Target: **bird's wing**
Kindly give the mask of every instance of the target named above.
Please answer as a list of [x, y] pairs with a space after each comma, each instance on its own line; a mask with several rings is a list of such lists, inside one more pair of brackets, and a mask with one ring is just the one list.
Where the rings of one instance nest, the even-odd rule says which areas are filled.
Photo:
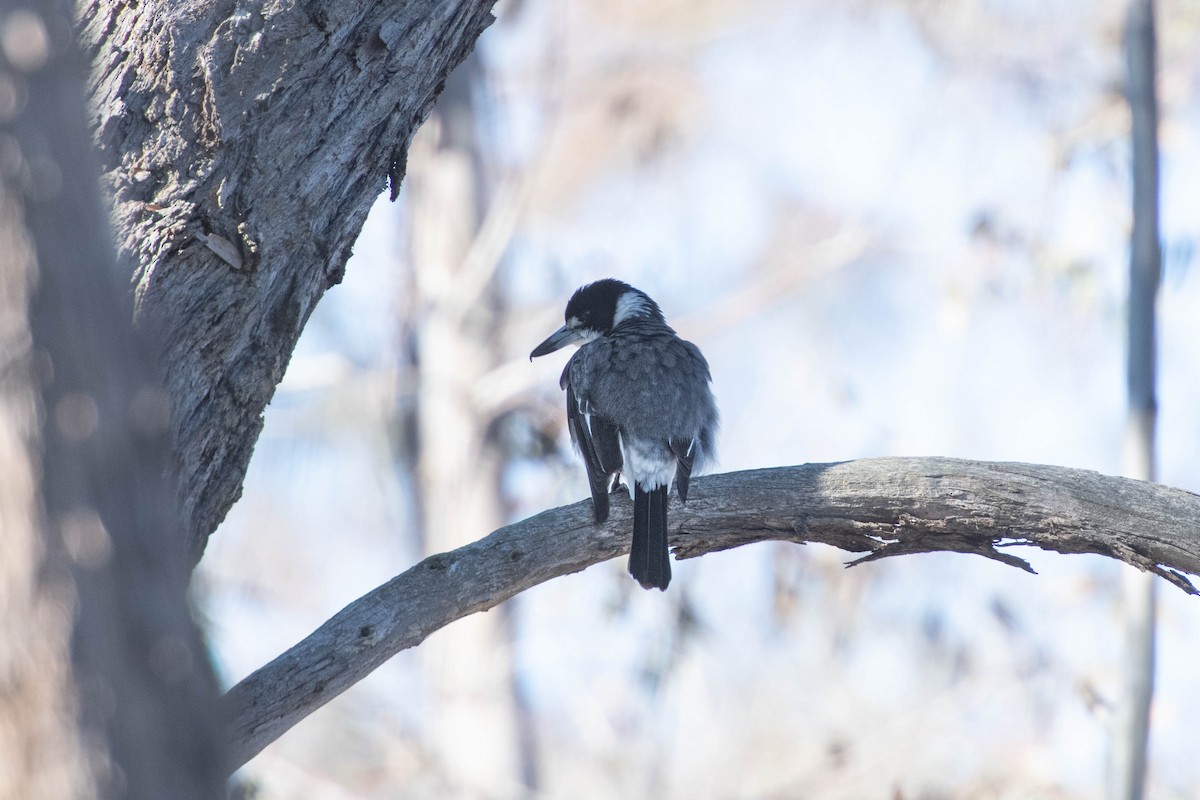
[[578, 395], [572, 382], [567, 379], [566, 384], [568, 427], [572, 440], [582, 454], [588, 476], [596, 522], [602, 522], [607, 519], [609, 507], [608, 494], [613, 474], [619, 472], [623, 465], [617, 426], [612, 420], [596, 412], [586, 396]]
[[676, 483], [679, 494], [681, 500], [686, 503], [690, 477], [696, 453], [696, 438], [686, 439], [670, 438], [669, 447], [677, 458]]
[[610, 476], [621, 469], [623, 463], [617, 427], [613, 421], [596, 412], [589, 402], [575, 394], [574, 387], [567, 385], [568, 420], [573, 440], [583, 455], [589, 471], [606, 476]]

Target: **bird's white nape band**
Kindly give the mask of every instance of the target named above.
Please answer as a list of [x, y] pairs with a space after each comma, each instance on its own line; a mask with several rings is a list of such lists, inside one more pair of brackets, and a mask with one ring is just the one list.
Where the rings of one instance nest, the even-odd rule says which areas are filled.
[[647, 297], [640, 292], [630, 290], [621, 294], [617, 300], [613, 321], [613, 327], [617, 326], [627, 319], [634, 316], [648, 316], [651, 312], [651, 307]]

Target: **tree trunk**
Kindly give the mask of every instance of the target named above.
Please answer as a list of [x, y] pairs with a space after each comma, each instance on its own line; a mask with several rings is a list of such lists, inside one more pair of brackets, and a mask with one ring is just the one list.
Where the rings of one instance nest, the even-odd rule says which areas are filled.
[[104, 179], [113, 197], [118, 250], [135, 286], [139, 318], [160, 325], [188, 548], [193, 561], [198, 560], [210, 534], [238, 496], [263, 416], [307, 317], [325, 290], [338, 282], [370, 206], [389, 179], [397, 191], [411, 137], [430, 111], [449, 71], [463, 59], [490, 20], [491, 0], [416, 0], [406, 3], [289, 3], [248, 6], [228, 2], [95, 0], [80, 7], [81, 32], [92, 61], [93, 124], [104, 161]]
[[85, 65], [71, 36], [72, 9], [66, 2], [44, 2], [1, 9], [7, 86], [25, 100], [5, 117], [5, 166], [0, 204], [0, 406], [0, 456], [4, 474], [0, 511], [4, 607], [0, 653], [0, 754], [0, 795], [7, 797], [217, 798], [224, 794], [225, 766], [215, 705], [216, 685], [186, 601], [188, 567], [167, 476], [168, 444], [166, 414], [149, 339], [134, 330], [128, 287], [113, 258], [85, 123], [83, 92]]
[[[1128, 406], [1124, 456], [1126, 477], [1149, 481], [1157, 480], [1156, 433], [1157, 411], [1156, 388], [1156, 307], [1160, 275], [1158, 156], [1158, 122], [1156, 80], [1156, 41], [1153, 0], [1132, 0], [1129, 7], [1125, 40], [1128, 74], [1127, 96], [1132, 116], [1132, 224], [1130, 254], [1127, 365]], [[1150, 727], [1150, 711], [1154, 693], [1157, 602], [1155, 581], [1145, 573], [1126, 570], [1122, 580], [1125, 609], [1122, 681], [1117, 698], [1109, 762], [1108, 791], [1109, 800], [1141, 800], [1145, 793]]]
[[25, 222], [24, 201], [13, 181], [5, 180], [0, 190], [0, 475], [0, 610], [0, 757], [0, 798], [86, 798], [91, 780], [89, 761], [77, 722], [77, 701], [68, 646], [72, 623], [73, 590], [64, 554], [44, 538], [39, 493], [40, 436], [27, 309], [35, 275], [31, 237]]

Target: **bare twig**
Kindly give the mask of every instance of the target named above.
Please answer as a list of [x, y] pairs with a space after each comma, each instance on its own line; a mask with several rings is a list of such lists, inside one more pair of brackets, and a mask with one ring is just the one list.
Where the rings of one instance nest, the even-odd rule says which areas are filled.
[[[729, 473], [701, 478], [694, 483], [688, 504], [672, 511], [671, 538], [677, 558], [688, 558], [757, 541], [818, 542], [879, 557], [917, 552], [948, 551], [974, 553], [1016, 564], [1021, 561], [1009, 553], [998, 557], [997, 547], [1024, 544], [1062, 553], [1097, 553], [1116, 558], [1163, 577], [1191, 594], [1198, 593], [1185, 575], [1200, 575], [1200, 496], [1179, 489], [1063, 467], [932, 458], [885, 458]], [[594, 526], [588, 501], [552, 510], [500, 529], [482, 539], [448, 553], [432, 556], [346, 607], [306, 639], [229, 690], [224, 701], [233, 724], [230, 741], [233, 764], [243, 764], [303, 718], [357, 682], [397, 652], [417, 645], [434, 631], [462, 617], [491, 608], [526, 589], [550, 579], [578, 571], [628, 551], [629, 503], [617, 498], [609, 523]]]

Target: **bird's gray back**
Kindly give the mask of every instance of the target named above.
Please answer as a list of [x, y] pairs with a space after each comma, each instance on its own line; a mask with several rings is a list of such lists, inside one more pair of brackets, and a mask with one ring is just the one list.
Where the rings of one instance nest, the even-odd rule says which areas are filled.
[[624, 437], [656, 442], [666, 446], [669, 440], [685, 441], [696, 440], [696, 465], [711, 458], [718, 413], [710, 389], [710, 370], [705, 358], [694, 344], [681, 339], [666, 325], [625, 325], [611, 335], [583, 345], [568, 363], [563, 376], [564, 382], [569, 381], [576, 395], [591, 407], [592, 412], [617, 421]]

